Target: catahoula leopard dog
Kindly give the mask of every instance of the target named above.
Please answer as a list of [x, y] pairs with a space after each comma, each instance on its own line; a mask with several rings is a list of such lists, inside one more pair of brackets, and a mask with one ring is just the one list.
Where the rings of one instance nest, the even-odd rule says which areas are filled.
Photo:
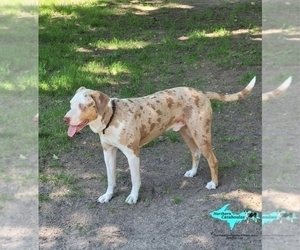
[[98, 198], [99, 203], [109, 202], [112, 197], [116, 183], [116, 155], [117, 149], [121, 150], [127, 158], [129, 164], [131, 176], [132, 186], [131, 192], [125, 201], [130, 204], [137, 202], [141, 183], [140, 172], [140, 148], [144, 145], [160, 135], [164, 132], [171, 129], [178, 131], [189, 148], [192, 156], [192, 168], [184, 174], [185, 177], [192, 177], [196, 175], [201, 154], [206, 158], [211, 172], [211, 181], [207, 183], [206, 189], [216, 189], [218, 182], [218, 162], [212, 150], [211, 135], [212, 110], [210, 100], [218, 100], [224, 102], [236, 101], [245, 97], [250, 93], [255, 83], [255, 77], [246, 88], [239, 92], [234, 94], [227, 95], [210, 92], [202, 92], [192, 88], [186, 87], [180, 87], [164, 90], [145, 97], [124, 99], [111, 98], [102, 92], [88, 89], [82, 87], [78, 89], [75, 95], [70, 102], [71, 108], [63, 118], [64, 123], [69, 126], [67, 134], [71, 137], [86, 126], [89, 125], [92, 131], [99, 134], [104, 154], [105, 165], [106, 163], [108, 185], [106, 193]]

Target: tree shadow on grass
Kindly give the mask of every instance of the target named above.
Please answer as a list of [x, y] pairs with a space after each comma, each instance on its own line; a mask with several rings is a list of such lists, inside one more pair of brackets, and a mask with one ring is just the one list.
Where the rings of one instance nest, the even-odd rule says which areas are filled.
[[[73, 94], [76, 89], [83, 85], [96, 89], [102, 89], [106, 90], [113, 85], [118, 85], [117, 95], [128, 97], [169, 87], [169, 85], [184, 85], [183, 72], [199, 68], [202, 62], [207, 59], [218, 65], [225, 67], [246, 67], [261, 64], [261, 51], [260, 42], [253, 39], [255, 28], [260, 26], [260, 5], [243, 4], [237, 5], [229, 4], [201, 9], [191, 5], [183, 5], [171, 2], [158, 4], [131, 4], [127, 1], [100, 1], [87, 5], [67, 5], [57, 6], [49, 5], [40, 7], [40, 63], [39, 67], [40, 83], [40, 93], [53, 96], [63, 96]], [[242, 32], [231, 33], [238, 30]], [[252, 29], [249, 35], [248, 29]]]

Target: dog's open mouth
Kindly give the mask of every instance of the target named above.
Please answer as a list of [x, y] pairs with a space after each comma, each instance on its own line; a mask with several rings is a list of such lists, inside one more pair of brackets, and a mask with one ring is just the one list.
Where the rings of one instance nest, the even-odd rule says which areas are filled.
[[89, 121], [87, 120], [86, 120], [82, 122], [78, 125], [74, 126], [70, 125], [68, 129], [68, 135], [69, 137], [73, 137], [75, 133], [81, 130], [87, 125]]

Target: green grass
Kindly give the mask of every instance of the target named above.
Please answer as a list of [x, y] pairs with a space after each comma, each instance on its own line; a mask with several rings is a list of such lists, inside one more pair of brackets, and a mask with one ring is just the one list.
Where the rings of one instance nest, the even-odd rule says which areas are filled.
[[[297, 38], [299, 33], [299, 27], [298, 18], [300, 9], [299, 4], [291, 3], [293, 4], [287, 4], [287, 2], [273, 2], [275, 3], [265, 5], [262, 13], [264, 19], [267, 19], [267, 22], [264, 22], [264, 30], [277, 30], [277, 32], [272, 32], [267, 35], [264, 35], [264, 48], [263, 52], [264, 64], [265, 67], [271, 67], [294, 66], [299, 65], [299, 58], [300, 54], [299, 49], [299, 42], [295, 39], [290, 38]], [[287, 74], [284, 80], [289, 76], [288, 72], [283, 72]], [[280, 50], [277, 48], [280, 47]]]
[[240, 140], [243, 139], [237, 136], [224, 136], [220, 138], [220, 141], [231, 142], [235, 142]]
[[37, 35], [38, 29], [36, 20], [37, 14], [37, 6], [30, 5], [27, 1], [20, 1], [15, 0], [11, 1], [0, 2], [0, 25], [1, 35], [0, 58], [0, 134], [1, 141], [0, 146], [0, 183], [2, 183], [1, 191], [0, 202], [20, 202], [14, 198], [14, 194], [31, 188], [37, 185], [38, 175], [36, 164], [37, 160], [38, 140], [38, 126], [31, 121], [38, 109], [38, 63], [37, 56], [38, 50]]
[[50, 197], [46, 194], [42, 193], [40, 193], [39, 196], [39, 202], [47, 202], [51, 201]]
[[172, 142], [174, 143], [176, 142], [180, 142], [182, 141], [180, 136], [178, 132], [174, 132], [173, 130], [169, 130], [169, 131], [165, 133], [166, 137]]
[[93, 209], [97, 207], [97, 203], [93, 202], [92, 202], [88, 204], [87, 207], [89, 209]]
[[61, 171], [53, 173], [54, 174], [40, 174], [39, 179], [40, 177], [40, 181], [44, 183], [48, 182], [53, 184], [55, 186], [70, 186], [76, 183], [76, 177], [73, 175], [61, 170]]
[[85, 225], [83, 225], [79, 223], [77, 223], [75, 228], [78, 230], [79, 234], [79, 236], [83, 237], [81, 236], [86, 236], [88, 231], [88, 230]]
[[0, 196], [0, 204], [4, 202], [10, 201], [14, 201], [16, 199], [10, 195], [2, 194]]
[[[247, 72], [246, 73], [246, 74], [241, 77], [238, 81], [238, 83], [242, 84], [244, 87], [245, 83], [250, 83], [250, 82], [254, 77], [255, 76], [257, 75], [257, 72], [249, 71]], [[256, 79], [257, 82], [260, 79]]]
[[171, 198], [171, 199], [173, 203], [177, 205], [178, 204], [180, 204], [183, 200], [181, 196], [176, 195]]
[[227, 169], [240, 167], [242, 166], [242, 162], [241, 159], [239, 159], [231, 155], [231, 153], [223, 151], [217, 150], [216, 149], [216, 153], [221, 160], [222, 158], [222, 164], [219, 165], [219, 169], [222, 170]]
[[256, 189], [261, 189], [262, 184], [260, 180], [260, 179], [257, 178], [258, 174], [261, 174], [261, 168], [257, 166], [248, 166], [248, 167], [244, 169], [241, 173], [241, 177], [239, 181], [240, 188], [246, 191], [250, 191], [250, 187], [254, 187]]

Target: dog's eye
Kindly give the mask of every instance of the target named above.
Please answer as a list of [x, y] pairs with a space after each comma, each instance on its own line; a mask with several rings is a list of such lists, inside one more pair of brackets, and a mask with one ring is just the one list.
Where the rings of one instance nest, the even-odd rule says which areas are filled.
[[86, 107], [84, 104], [79, 104], [79, 109], [83, 111], [87, 108]]
[[89, 103], [86, 105], [88, 108], [93, 107], [91, 108], [95, 108], [95, 106], [94, 102], [90, 102], [92, 103]]

